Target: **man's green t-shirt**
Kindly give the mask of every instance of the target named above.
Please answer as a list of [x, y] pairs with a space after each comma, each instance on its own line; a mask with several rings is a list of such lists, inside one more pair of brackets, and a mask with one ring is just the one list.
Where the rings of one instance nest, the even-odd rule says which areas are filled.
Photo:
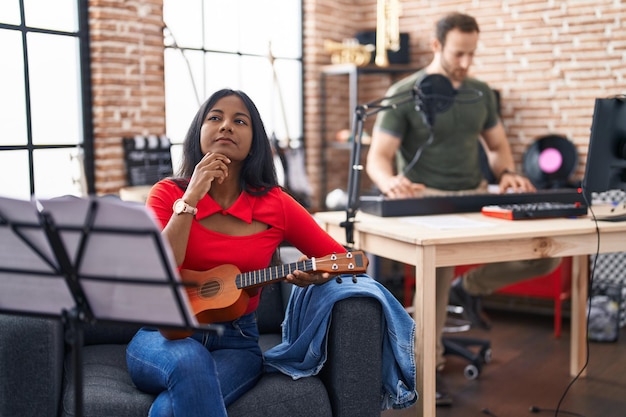
[[[436, 113], [434, 127], [434, 139], [432, 143], [424, 147], [418, 161], [405, 175], [411, 181], [424, 184], [428, 187], [452, 191], [473, 189], [478, 187], [483, 178], [479, 160], [480, 132], [496, 126], [498, 118], [495, 95], [486, 83], [472, 78], [466, 78], [458, 89], [457, 98], [449, 109], [441, 113]], [[402, 139], [396, 158], [397, 173], [402, 173], [413, 158], [418, 150], [430, 138], [430, 129], [421, 112], [416, 110], [415, 102], [408, 102], [393, 109], [385, 110], [379, 113], [375, 122], [375, 128]], [[422, 70], [393, 84], [387, 92], [388, 97], [412, 90], [427, 74]], [[479, 91], [482, 96], [478, 96], [473, 90]]]

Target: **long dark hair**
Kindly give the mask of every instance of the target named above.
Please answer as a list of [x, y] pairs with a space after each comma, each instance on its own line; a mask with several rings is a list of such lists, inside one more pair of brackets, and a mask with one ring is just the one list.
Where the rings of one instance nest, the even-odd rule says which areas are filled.
[[216, 102], [222, 98], [233, 95], [238, 96], [243, 102], [250, 114], [253, 134], [250, 152], [242, 164], [242, 169], [240, 177], [240, 188], [251, 194], [265, 194], [272, 188], [278, 185], [271, 145], [259, 112], [256, 106], [246, 93], [238, 90], [222, 89], [211, 95], [200, 107], [193, 119], [183, 142], [183, 152], [182, 163], [177, 175], [183, 178], [190, 178], [196, 166], [203, 156], [200, 144], [200, 131], [207, 114], [215, 106]]

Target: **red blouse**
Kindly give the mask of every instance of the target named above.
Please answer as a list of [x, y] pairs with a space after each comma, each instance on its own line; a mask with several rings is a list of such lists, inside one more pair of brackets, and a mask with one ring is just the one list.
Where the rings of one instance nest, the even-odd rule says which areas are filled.
[[[276, 187], [263, 196], [253, 196], [243, 191], [233, 205], [227, 209], [222, 209], [208, 194], [200, 200], [197, 206], [198, 211], [192, 224], [184, 261], [179, 268], [200, 271], [205, 271], [224, 264], [234, 264], [242, 273], [267, 268], [276, 249], [285, 240], [309, 257], [320, 257], [335, 253], [346, 253], [345, 248], [328, 235], [316, 222], [309, 212], [283, 190]], [[174, 202], [183, 196], [184, 191], [171, 180], [162, 180], [151, 189], [146, 204], [154, 213], [162, 228], [166, 226], [172, 215]], [[230, 215], [249, 223], [253, 220], [269, 225], [267, 229], [259, 233], [246, 236], [232, 236], [215, 232], [204, 227], [197, 220], [215, 214]], [[252, 312], [258, 307], [260, 291], [256, 296], [251, 297], [246, 313]]]

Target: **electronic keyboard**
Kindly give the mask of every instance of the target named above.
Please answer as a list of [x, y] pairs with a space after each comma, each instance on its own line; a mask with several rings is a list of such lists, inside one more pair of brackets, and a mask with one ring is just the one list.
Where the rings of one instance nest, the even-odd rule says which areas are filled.
[[392, 199], [382, 196], [361, 196], [359, 208], [363, 212], [383, 217], [406, 216], [473, 212], [481, 212], [483, 206], [495, 205], [537, 203], [577, 203], [586, 208], [584, 197], [580, 188], [557, 188], [555, 189], [544, 189], [529, 193], [475, 193], [471, 192], [452, 195], [436, 195], [405, 199]]

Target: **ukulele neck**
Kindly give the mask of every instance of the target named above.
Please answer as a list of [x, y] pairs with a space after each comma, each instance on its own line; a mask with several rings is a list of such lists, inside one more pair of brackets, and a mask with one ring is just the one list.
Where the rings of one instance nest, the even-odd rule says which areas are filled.
[[238, 274], [236, 278], [236, 284], [238, 289], [252, 288], [271, 283], [271, 282], [283, 280], [286, 276], [297, 270], [308, 272], [315, 270], [315, 258], [312, 259], [271, 267], [261, 270], [259, 270]]

